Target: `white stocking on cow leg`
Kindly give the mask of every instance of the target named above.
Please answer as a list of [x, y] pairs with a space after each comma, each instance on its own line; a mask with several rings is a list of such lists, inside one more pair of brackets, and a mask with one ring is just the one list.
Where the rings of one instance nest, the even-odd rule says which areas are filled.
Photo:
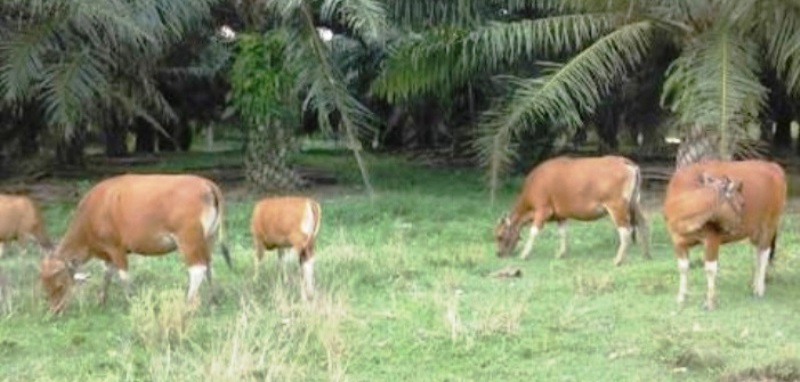
[[756, 250], [756, 266], [754, 271], [753, 290], [754, 296], [759, 297], [763, 297], [765, 290], [765, 282], [767, 267], [768, 267], [771, 250], [770, 248]]
[[556, 255], [556, 258], [562, 258], [566, 254], [567, 250], [567, 236], [566, 221], [558, 221], [558, 230], [560, 238], [560, 246], [559, 250]]
[[118, 275], [121, 282], [123, 286], [126, 298], [130, 298], [132, 293], [132, 290], [130, 277], [128, 272], [124, 269], [119, 269], [118, 271]]
[[303, 260], [305, 261], [301, 260], [302, 275], [303, 281], [303, 286], [301, 289], [303, 301], [307, 301], [313, 297], [314, 293], [314, 257], [310, 257]]
[[706, 301], [703, 307], [708, 310], [713, 310], [715, 307], [716, 290], [715, 285], [716, 278], [718, 271], [718, 261], [706, 261], [705, 264], [705, 269], [707, 280], [707, 290]]
[[677, 302], [680, 306], [685, 302], [688, 289], [687, 282], [688, 284], [688, 273], [690, 265], [689, 259], [686, 257], [681, 257], [683, 258], [678, 258], [677, 262], [679, 273], [679, 290], [677, 296]]
[[613, 263], [617, 266], [621, 265], [624, 262], [626, 253], [631, 241], [632, 231], [631, 227], [618, 227], [619, 241], [620, 241], [618, 251]]
[[536, 237], [540, 230], [535, 224], [531, 226], [529, 235], [520, 257], [521, 259], [525, 259], [529, 256], [534, 244]]
[[186, 298], [189, 302], [193, 304], [197, 302], [197, 293], [201, 284], [206, 276], [207, 266], [204, 264], [197, 264], [189, 267], [189, 287]]

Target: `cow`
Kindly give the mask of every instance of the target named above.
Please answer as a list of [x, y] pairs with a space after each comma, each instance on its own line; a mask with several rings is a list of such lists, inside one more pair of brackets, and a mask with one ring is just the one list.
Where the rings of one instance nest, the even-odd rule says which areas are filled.
[[[687, 276], [689, 268], [688, 250], [702, 242], [705, 248], [703, 260], [708, 283], [704, 309], [711, 310], [716, 307], [716, 281], [719, 249], [722, 244], [748, 239], [756, 249], [754, 274], [752, 284], [754, 295], [759, 298], [764, 296], [767, 266], [774, 254], [780, 217], [786, 200], [787, 186], [783, 169], [775, 163], [758, 160], [736, 161], [706, 160], [679, 168], [675, 171], [668, 184], [664, 201], [663, 212], [672, 241], [680, 275], [677, 303], [681, 305], [685, 302], [687, 291]], [[723, 187], [729, 207], [719, 203], [720, 198], [698, 197], [697, 190], [710, 185], [702, 179], [709, 176], [723, 178], [722, 184], [726, 184], [725, 177], [731, 180], [728, 186]], [[693, 216], [695, 222], [691, 224], [679, 223], [686, 216]], [[720, 189], [719, 181], [711, 183], [711, 189]], [[741, 193], [741, 201], [736, 201], [737, 195], [733, 191]], [[733, 213], [738, 209], [741, 213]]]
[[0, 194], [0, 257], [3, 256], [5, 245], [17, 241], [35, 241], [43, 252], [48, 252], [52, 250], [52, 242], [46, 230], [45, 223], [38, 205], [29, 197], [22, 195], [18, 195]]
[[[319, 203], [310, 198], [296, 196], [267, 197], [256, 203], [253, 209], [250, 228], [255, 249], [254, 264], [257, 276], [259, 265], [265, 250], [278, 249], [279, 262], [283, 262], [284, 249], [288, 248], [297, 255], [301, 266], [304, 284], [301, 290], [303, 300], [307, 300], [313, 297], [314, 289], [313, 271], [314, 261], [314, 248], [321, 221], [321, 209]], [[283, 275], [285, 279], [285, 267]]]
[[533, 169], [526, 177], [522, 191], [518, 196], [510, 212], [502, 216], [495, 229], [495, 237], [498, 257], [504, 257], [510, 254], [518, 241], [520, 228], [526, 223], [531, 222], [530, 234], [520, 256], [523, 260], [530, 255], [536, 237], [547, 221], [557, 221], [561, 242], [556, 257], [560, 258], [567, 252], [566, 221], [570, 219], [581, 221], [594, 221], [608, 214], [616, 225], [620, 243], [613, 263], [618, 266], [622, 264], [631, 239], [636, 240], [637, 230], [641, 238], [644, 258], [650, 258], [648, 225], [640, 206], [641, 175], [638, 165], [626, 158], [618, 156], [575, 158], [561, 156], [545, 161]]
[[[210, 265], [212, 248], [218, 236], [222, 236], [224, 201], [220, 188], [210, 180], [192, 175], [143, 174], [124, 174], [103, 180], [90, 189], [81, 199], [65, 233], [52, 254], [44, 258], [40, 265], [40, 277], [47, 295], [51, 312], [58, 313], [65, 307], [66, 297], [80, 266], [92, 258], [104, 261], [106, 266], [99, 301], [104, 304], [111, 277], [117, 273], [128, 297], [131, 292], [131, 282], [128, 273], [128, 253], [135, 253], [150, 256], [164, 255], [178, 249], [188, 269], [189, 283], [186, 298], [189, 303], [196, 304], [199, 287], [207, 274], [212, 289]], [[222, 243], [222, 253], [229, 268], [231, 263], [227, 247]]]

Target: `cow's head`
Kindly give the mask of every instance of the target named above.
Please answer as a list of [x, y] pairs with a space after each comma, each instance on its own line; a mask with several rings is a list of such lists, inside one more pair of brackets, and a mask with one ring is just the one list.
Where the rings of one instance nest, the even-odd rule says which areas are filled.
[[704, 172], [700, 174], [700, 182], [703, 186], [711, 188], [717, 192], [717, 204], [715, 214], [718, 225], [725, 231], [732, 231], [740, 224], [745, 204], [745, 199], [743, 193], [743, 182], [732, 179], [725, 175], [718, 177]]
[[40, 279], [43, 285], [50, 308], [51, 313], [60, 313], [65, 306], [68, 293], [73, 283], [74, 267], [68, 262], [54, 256], [47, 256], [42, 259], [40, 266]]
[[495, 229], [495, 238], [497, 249], [497, 257], [505, 257], [511, 254], [519, 238], [519, 229], [512, 222], [509, 216], [507, 214], [499, 219]]

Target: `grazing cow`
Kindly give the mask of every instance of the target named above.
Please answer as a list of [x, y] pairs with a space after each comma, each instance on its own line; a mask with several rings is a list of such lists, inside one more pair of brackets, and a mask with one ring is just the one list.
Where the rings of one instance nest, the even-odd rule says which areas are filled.
[[498, 255], [502, 257], [510, 254], [518, 240], [520, 227], [528, 222], [532, 222], [530, 234], [521, 254], [523, 260], [530, 254], [536, 237], [546, 221], [557, 221], [561, 242], [557, 257], [563, 256], [567, 252], [566, 233], [566, 220], [594, 221], [608, 213], [617, 227], [620, 241], [614, 264], [619, 265], [623, 262], [631, 239], [636, 240], [636, 230], [640, 231], [644, 257], [649, 259], [649, 237], [647, 223], [639, 205], [641, 180], [639, 167], [633, 162], [620, 156], [605, 156], [590, 158], [579, 158], [559, 157], [545, 161], [530, 172], [525, 180], [524, 186], [510, 213], [501, 218], [495, 230]]
[[[126, 174], [101, 181], [86, 193], [80, 202], [65, 234], [52, 255], [41, 260], [40, 277], [46, 290], [52, 312], [61, 312], [79, 266], [94, 257], [104, 261], [106, 268], [99, 301], [104, 302], [110, 280], [116, 271], [125, 288], [126, 294], [130, 296], [130, 282], [128, 272], [128, 253], [146, 255], [163, 255], [178, 249], [188, 267], [189, 279], [187, 301], [195, 304], [199, 287], [207, 273], [211, 285], [210, 254], [218, 233], [221, 237], [224, 200], [219, 187], [208, 179], [191, 175], [146, 175]], [[228, 251], [223, 243], [222, 249], [227, 265], [231, 267]]]
[[257, 274], [260, 261], [263, 257], [264, 250], [278, 249], [279, 261], [283, 261], [284, 248], [289, 248], [297, 254], [302, 270], [304, 285], [301, 289], [303, 299], [307, 300], [313, 296], [314, 289], [313, 282], [314, 247], [321, 220], [321, 207], [315, 200], [304, 197], [272, 197], [260, 200], [254, 207], [251, 220], [251, 232], [255, 248], [255, 269]]
[[[695, 245], [703, 243], [705, 248], [704, 259], [708, 285], [704, 308], [715, 309], [715, 285], [718, 268], [718, 254], [720, 245], [748, 238], [756, 248], [755, 270], [752, 284], [755, 296], [763, 298], [767, 266], [774, 253], [780, 216], [785, 203], [787, 188], [784, 172], [780, 166], [774, 163], [756, 160], [740, 161], [729, 161], [707, 160], [682, 167], [673, 174], [667, 187], [663, 211], [672, 240], [680, 274], [679, 291], [676, 299], [680, 305], [684, 302], [687, 294], [687, 276], [689, 267], [688, 252]], [[704, 187], [725, 191], [713, 198], [714, 192], [702, 191]], [[710, 176], [719, 179], [715, 181], [702, 180]], [[689, 224], [683, 222], [688, 217], [695, 221]], [[730, 208], [719, 202], [728, 201]]]
[[44, 220], [37, 204], [27, 196], [19, 195], [0, 195], [0, 257], [3, 256], [5, 244], [15, 241], [30, 240], [35, 241], [43, 251], [48, 251], [52, 250], [52, 243], [46, 231]]

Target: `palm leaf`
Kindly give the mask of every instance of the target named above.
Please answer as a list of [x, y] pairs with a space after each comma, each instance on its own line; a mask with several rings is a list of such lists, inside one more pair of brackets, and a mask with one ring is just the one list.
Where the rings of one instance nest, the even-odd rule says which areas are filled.
[[50, 125], [61, 127], [63, 135], [68, 138], [72, 137], [75, 132], [75, 128], [85, 120], [84, 114], [88, 110], [97, 108], [97, 101], [105, 91], [104, 68], [92, 55], [89, 50], [85, 49], [68, 57], [65, 61], [48, 66], [43, 74], [40, 86], [44, 104], [45, 117]]
[[678, 122], [684, 126], [697, 125], [714, 127], [720, 136], [719, 154], [725, 157], [731, 157], [735, 149], [736, 143], [747, 138], [747, 125], [754, 121], [764, 103], [767, 89], [759, 82], [759, 74], [760, 66], [758, 45], [751, 39], [741, 35], [726, 25], [720, 25], [702, 35], [674, 62], [669, 70], [662, 98], [662, 104], [666, 105], [679, 116]]
[[612, 84], [619, 80], [629, 69], [640, 63], [649, 48], [651, 37], [651, 22], [642, 21], [623, 26], [603, 37], [563, 65], [551, 66], [542, 77], [515, 81], [513, 94], [498, 106], [483, 114], [479, 136], [474, 143], [478, 156], [482, 164], [488, 169], [492, 199], [499, 184], [499, 177], [511, 161], [513, 151], [508, 149], [512, 140], [521, 130], [537, 124], [562, 123], [568, 126], [579, 126], [583, 115], [592, 113]]
[[440, 28], [413, 38], [392, 50], [382, 73], [373, 85], [372, 91], [392, 102], [430, 93], [441, 96], [446, 95], [480, 73], [491, 73], [506, 67], [533, 60], [537, 57], [556, 57], [580, 50], [594, 40], [613, 29], [622, 19], [621, 14], [584, 14], [557, 16], [541, 19], [502, 23], [493, 22], [473, 31], [457, 28]]

